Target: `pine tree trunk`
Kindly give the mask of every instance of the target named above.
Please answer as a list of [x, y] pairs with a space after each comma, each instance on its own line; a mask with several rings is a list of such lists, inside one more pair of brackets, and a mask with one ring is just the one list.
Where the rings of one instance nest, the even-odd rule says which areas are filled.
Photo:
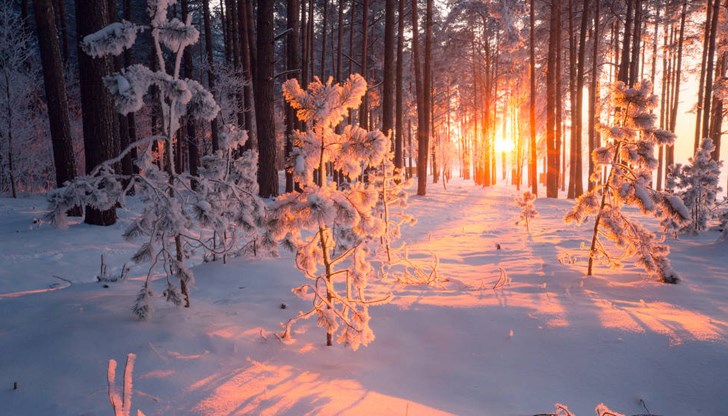
[[385, 23], [384, 46], [383, 90], [382, 95], [382, 132], [386, 135], [393, 137], [394, 122], [395, 114], [394, 108], [395, 100], [395, 80], [396, 76], [395, 69], [395, 57], [397, 52], [395, 43], [396, 7], [396, 0], [385, 0]]
[[[115, 145], [118, 141], [118, 133], [114, 127], [115, 113], [110, 95], [103, 83], [102, 78], [111, 74], [113, 65], [111, 57], [92, 58], [79, 48], [78, 52], [84, 140], [84, 148], [86, 164], [86, 173], [90, 173], [97, 165], [115, 156], [114, 151]], [[102, 29], [108, 24], [108, 6], [105, 1], [84, 3], [76, 2], [76, 23], [78, 39]], [[103, 212], [89, 206], [86, 211], [85, 223], [95, 225], [113, 225], [116, 221], [116, 212], [114, 207]]]
[[[287, 35], [286, 54], [287, 52], [287, 67], [289, 71], [300, 70], [301, 66], [300, 40], [299, 36], [300, 32], [300, 0], [287, 0], [287, 23], [290, 31]], [[285, 149], [286, 167], [286, 179], [285, 188], [286, 192], [292, 192], [294, 188], [293, 176], [291, 171], [290, 160], [293, 150], [293, 135], [296, 128], [296, 115], [294, 110], [287, 102], [285, 107], [286, 125]], [[300, 83], [300, 72], [289, 72], [288, 79], [298, 79]]]
[[548, 198], [558, 198], [559, 172], [559, 143], [557, 135], [557, 131], [559, 127], [556, 123], [557, 106], [559, 101], [557, 95], [557, 77], [559, 77], [557, 61], [560, 58], [558, 53], [559, 49], [561, 25], [560, 20], [560, 0], [553, 0], [550, 12], [550, 29], [548, 53], [547, 68], [547, 124], [546, 128], [547, 158], [547, 173], [546, 177], [547, 181], [546, 185]]
[[257, 54], [256, 61], [257, 67], [255, 73], [254, 83], [256, 118], [258, 137], [258, 147], [259, 157], [258, 176], [259, 192], [262, 197], [270, 197], [278, 194], [278, 175], [276, 167], [276, 143], [274, 113], [274, 64], [275, 60], [274, 39], [274, 0], [259, 0], [257, 12]]
[[600, 14], [600, 2], [595, 0], [595, 11], [593, 37], [592, 66], [591, 69], [591, 83], [589, 88], [588, 131], [588, 153], [589, 167], [588, 190], [591, 191], [595, 183], [590, 179], [595, 172], [595, 166], [591, 156], [595, 148], [598, 148], [596, 126], [598, 123], [598, 116], [596, 111], [598, 98], [599, 70]]
[[[586, 36], [588, 29], [591, 5], [589, 0], [584, 0], [583, 7], [581, 24], [579, 36], [578, 55], [576, 81], [576, 110], [573, 115], [575, 118], [575, 130], [574, 149], [575, 155], [572, 159], [575, 164], [573, 179], [575, 183], [574, 188], [574, 197], [580, 197], [583, 193], [583, 185], [582, 172], [583, 168], [582, 147], [582, 140], [583, 124], [582, 119], [583, 93], [585, 77]], [[598, 38], [594, 38], [595, 45], [599, 42]]]
[[417, 195], [426, 195], [427, 173], [427, 151], [428, 153], [426, 130], [428, 125], [427, 120], [425, 115], [426, 111], [424, 100], [424, 95], [422, 69], [419, 40], [418, 7], [417, 0], [412, 0], [411, 6], [412, 24], [412, 37], [413, 63], [415, 75], [415, 84], [417, 107], [418, 122], [417, 129], [417, 141], [418, 145], [417, 160], [417, 174], [418, 180], [417, 191]]
[[630, 50], [632, 31], [633, 18], [634, 2], [637, 0], [626, 0], [627, 4], [627, 8], [624, 32], [622, 40], [621, 58], [617, 76], [618, 80], [624, 82], [625, 84], [629, 84], [630, 56]]
[[322, 26], [321, 47], [320, 79], [324, 82], [326, 82], [328, 73], [326, 71], [326, 66], [327, 44], [328, 22], [328, 0], [323, 0], [322, 10], [323, 22]]
[[715, 65], [716, 39], [718, 29], [719, 5], [721, 0], [713, 0], [713, 4], [712, 21], [710, 25], [710, 30], [708, 48], [708, 53], [706, 61], [706, 65], [705, 88], [703, 96], [703, 107], [702, 134], [701, 138], [710, 137], [710, 128], [711, 106], [713, 99], [713, 73]]
[[[362, 36], [360, 53], [361, 75], [369, 82], [367, 57], [368, 53], [368, 27], [369, 21], [368, 17], [369, 13], [369, 0], [363, 0], [362, 13]], [[366, 130], [369, 130], [369, 122], [368, 115], [369, 111], [368, 100], [368, 94], [364, 94], [360, 108], [359, 117], [359, 125]]]
[[[209, 4], [210, 0], [203, 0], [203, 25], [205, 41], [205, 48], [208, 67], [207, 73], [209, 90], [214, 94], [215, 92], [216, 76], [215, 78], [213, 51], [213, 43], [211, 25], [211, 21], [210, 8]], [[212, 147], [213, 153], [219, 149], [219, 138], [218, 119], [216, 118], [210, 122]]]
[[538, 195], [537, 159], [536, 122], [536, 75], [535, 52], [535, 0], [530, 0], [529, 23], [530, 23], [529, 40], [529, 51], [530, 71], [529, 75], [530, 87], [529, 112], [530, 144], [529, 173], [529, 179], [531, 191], [534, 195]]
[[395, 139], [395, 154], [394, 159], [395, 168], [402, 169], [404, 164], [403, 155], [403, 109], [404, 65], [403, 61], [404, 45], [404, 10], [405, 0], [398, 0], [398, 23], [397, 46], [396, 69], [396, 102]]
[[705, 27], [703, 37], [703, 42], [700, 77], [699, 81], [697, 105], [696, 106], [696, 119], [694, 139], [694, 153], [699, 148], [702, 130], [701, 128], [703, 109], [703, 101], [705, 86], [707, 63], [707, 57], [708, 53], [712, 19], [713, 4], [713, 0], [707, 0], [706, 5], [706, 14]]
[[73, 146], [68, 113], [68, 103], [60, 53], [54, 18], [53, 7], [50, 0], [34, 0], [33, 4], [39, 45], [50, 128], [56, 180], [56, 186], [61, 187], [65, 181], [69, 181], [76, 176], [76, 164]]
[[69, 61], [69, 42], [67, 26], [67, 20], [65, 8], [65, 0], [58, 0], [55, 6], [55, 10], [58, 15], [58, 36], [61, 42], [62, 59], [65, 64]]

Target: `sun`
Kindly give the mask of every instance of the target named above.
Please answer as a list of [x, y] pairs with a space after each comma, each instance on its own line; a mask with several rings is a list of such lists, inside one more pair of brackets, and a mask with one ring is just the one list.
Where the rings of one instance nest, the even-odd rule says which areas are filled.
[[515, 144], [512, 140], [501, 138], [503, 137], [497, 137], [495, 141], [495, 149], [496, 153], [511, 153], [515, 148]]

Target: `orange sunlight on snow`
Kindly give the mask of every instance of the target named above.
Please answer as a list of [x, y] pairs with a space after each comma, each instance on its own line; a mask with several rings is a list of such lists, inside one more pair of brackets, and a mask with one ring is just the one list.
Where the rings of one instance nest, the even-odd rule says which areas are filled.
[[[611, 270], [604, 266], [599, 266], [595, 277], [586, 277], [586, 251], [577, 247], [582, 243], [581, 233], [562, 224], [559, 214], [552, 218], [536, 217], [530, 236], [522, 226], [512, 226], [518, 213], [509, 190], [499, 186], [490, 191], [499, 193], [497, 207], [466, 204], [467, 196], [452, 192], [441, 198], [433, 198], [429, 204], [442, 203], [461, 215], [451, 217], [444, 223], [434, 224], [425, 241], [410, 245], [410, 256], [426, 259], [436, 253], [439, 261], [438, 275], [445, 280], [436, 294], [426, 295], [433, 289], [414, 286], [400, 287], [394, 302], [406, 310], [421, 305], [463, 308], [520, 308], [545, 328], [569, 327], [576, 322], [598, 319], [602, 327], [634, 333], [657, 333], [667, 337], [671, 346], [690, 341], [720, 341], [728, 338], [728, 322], [717, 321], [698, 309], [691, 310], [662, 300], [642, 300], [639, 289], [647, 288], [649, 294], [662, 285], [646, 280], [644, 274], [632, 265], [620, 270]], [[501, 267], [511, 282], [500, 288], [493, 290], [501, 275]], [[555, 202], [541, 200], [539, 209]], [[480, 241], [482, 245], [473, 245], [474, 241]]]
[[[237, 370], [223, 383], [213, 389], [210, 395], [197, 405], [193, 410], [198, 415], [231, 416], [248, 414], [265, 415], [289, 414], [314, 415], [322, 414], [371, 415], [403, 414], [422, 415], [452, 415], [450, 413], [395, 397], [368, 390], [354, 380], [338, 379], [331, 379], [312, 372], [300, 370], [289, 365], [276, 366], [248, 359], [249, 366]], [[190, 390], [206, 390], [208, 384], [219, 382], [218, 376], [213, 376], [192, 385]], [[303, 409], [314, 409], [309, 411], [296, 410], [298, 405]]]

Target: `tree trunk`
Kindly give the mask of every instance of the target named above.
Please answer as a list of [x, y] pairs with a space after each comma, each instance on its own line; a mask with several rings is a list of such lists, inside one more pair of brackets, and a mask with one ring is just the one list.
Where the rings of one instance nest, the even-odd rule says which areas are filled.
[[[209, 0], [203, 0], [203, 21], [205, 41], [205, 46], [208, 69], [207, 73], [209, 89], [214, 95], [216, 79], [214, 69], [213, 46]], [[216, 117], [210, 122], [212, 147], [213, 153], [219, 149], [219, 136], [218, 121]]]
[[422, 70], [419, 41], [418, 7], [417, 0], [412, 0], [411, 4], [413, 64], [415, 75], [415, 84], [417, 107], [418, 122], [417, 129], [417, 141], [418, 145], [417, 160], [417, 174], [418, 180], [417, 191], [417, 195], [426, 195], [427, 173], [427, 151], [428, 153], [426, 129], [428, 125], [425, 113], [427, 113], [424, 102], [424, 96]]
[[[300, 0], [287, 0], [287, 24], [290, 31], [287, 35], [286, 54], [287, 52], [287, 67], [289, 71], [300, 70], [301, 66], [300, 41], [299, 35], [300, 31]], [[293, 137], [296, 126], [296, 116], [295, 111], [287, 102], [285, 106], [286, 126], [285, 148], [286, 168], [286, 179], [285, 188], [286, 192], [292, 192], [294, 188], [293, 174], [290, 170], [292, 168], [290, 159], [293, 151]], [[298, 79], [300, 83], [300, 72], [289, 72], [288, 79]]]
[[529, 42], [530, 80], [529, 119], [530, 137], [529, 179], [531, 187], [531, 191], [534, 195], [538, 195], [537, 160], [536, 123], [536, 113], [535, 109], [536, 103], [536, 75], [535, 52], [535, 0], [530, 0], [529, 22], [530, 22]]
[[595, 11], [593, 37], [593, 43], [591, 77], [591, 82], [589, 90], [589, 107], [588, 112], [589, 116], [588, 123], [588, 153], [589, 167], [588, 190], [592, 189], [594, 185], [592, 178], [595, 172], [595, 166], [591, 156], [595, 148], [599, 147], [596, 128], [598, 121], [598, 115], [596, 110], [598, 100], [599, 70], [599, 66], [600, 18], [600, 1], [595, 1]]
[[[86, 173], [90, 173], [97, 165], [115, 156], [114, 151], [115, 143], [118, 143], [118, 133], [114, 127], [114, 120], [115, 114], [111, 97], [103, 83], [103, 77], [111, 74], [113, 65], [111, 57], [93, 58], [82, 51], [79, 46], [78, 52], [85, 156], [86, 166]], [[76, 23], [78, 39], [82, 39], [87, 35], [95, 32], [108, 25], [108, 6], [106, 2], [95, 1], [86, 3], [76, 2]], [[113, 225], [116, 221], [116, 213], [115, 208], [103, 211], [88, 207], [86, 211], [85, 223], [95, 225]]]
[[50, 128], [56, 180], [56, 186], [61, 187], [63, 183], [72, 179], [76, 176], [76, 164], [73, 146], [68, 113], [68, 104], [60, 52], [52, 5], [51, 0], [34, 0], [33, 4], [40, 52]]
[[394, 145], [395, 149], [394, 163], [396, 168], [402, 169], [404, 164], [403, 155], [403, 108], [404, 104], [403, 99], [404, 71], [403, 65], [404, 37], [404, 24], [405, 0], [398, 0], [398, 24], [397, 47], [396, 70], [396, 102], [395, 141]]
[[694, 139], [694, 151], [698, 150], [701, 140], [701, 126], [703, 110], [703, 101], [705, 86], [707, 63], [707, 57], [708, 53], [712, 19], [713, 4], [713, 0], [707, 0], [706, 5], [706, 15], [705, 28], [703, 36], [703, 42], [700, 77], [699, 81], [697, 105], [696, 106], [696, 119]]
[[276, 166], [276, 142], [274, 112], [274, 64], [275, 60], [274, 39], [274, 0], [259, 0], [257, 12], [257, 48], [256, 67], [254, 83], [256, 118], [258, 137], [258, 147], [259, 157], [258, 176], [259, 192], [262, 197], [269, 197], [278, 195], [278, 176]]
[[396, 0], [385, 0], [385, 19], [383, 85], [382, 100], [382, 132], [386, 135], [393, 137], [394, 120], [395, 82], [395, 56], [397, 52], [395, 43], [396, 7]]
[[703, 107], [702, 134], [701, 138], [710, 137], [710, 128], [711, 106], [713, 98], [713, 71], [715, 66], [716, 38], [718, 27], [719, 5], [721, 0], [713, 0], [712, 21], [710, 25], [710, 29], [708, 48], [708, 53], [706, 61], [706, 65], [705, 88], [703, 96]]
[[[582, 136], [583, 126], [582, 119], [583, 93], [585, 76], [586, 36], [588, 30], [588, 26], [590, 13], [590, 0], [584, 0], [579, 38], [578, 55], [576, 81], [576, 111], [573, 115], [575, 119], [575, 132], [574, 149], [575, 155], [572, 159], [575, 164], [574, 174], [572, 177], [575, 183], [574, 187], [574, 197], [580, 197], [583, 193], [583, 185], [582, 172], [583, 168], [582, 147]], [[594, 38], [595, 46], [600, 39]]]
[[547, 181], [546, 185], [548, 198], [558, 198], [559, 174], [559, 143], [557, 131], [559, 126], [556, 122], [557, 105], [560, 101], [557, 96], [558, 91], [557, 86], [558, 82], [557, 79], [560, 75], [557, 70], [557, 60], [559, 60], [559, 45], [561, 37], [560, 6], [560, 0], [553, 0], [550, 12], [550, 29], [548, 53], [547, 68], [547, 144]]
[[[367, 61], [368, 49], [368, 30], [369, 0], [363, 0], [362, 13], [362, 23], [361, 54], [360, 60], [361, 68], [361, 75], [369, 82]], [[362, 128], [369, 130], [369, 125], [368, 114], [369, 110], [368, 105], [368, 93], [366, 92], [362, 98], [359, 115], [359, 123]]]
[[634, 2], [635, 0], [626, 0], [627, 4], [627, 8], [625, 25], [623, 38], [622, 41], [622, 46], [620, 63], [617, 76], [618, 80], [624, 82], [625, 84], [629, 84], [630, 56], [630, 48], [632, 32]]

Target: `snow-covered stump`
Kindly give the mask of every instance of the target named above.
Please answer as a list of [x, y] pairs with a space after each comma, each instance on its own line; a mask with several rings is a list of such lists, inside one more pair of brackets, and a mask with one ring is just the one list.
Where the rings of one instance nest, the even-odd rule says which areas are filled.
[[[592, 189], [578, 198], [573, 208], [564, 218], [565, 222], [582, 224], [591, 216], [595, 217], [589, 254], [587, 275], [592, 276], [594, 260], [604, 260], [612, 267], [619, 267], [621, 258], [636, 257], [636, 262], [643, 267], [648, 274], [665, 283], [677, 283], [680, 277], [672, 268], [668, 258], [669, 248], [650, 231], [622, 211], [624, 205], [636, 206], [643, 212], [681, 224], [690, 216], [680, 197], [651, 189], [652, 170], [656, 168], [658, 162], [654, 155], [655, 145], [673, 145], [675, 138], [674, 133], [654, 128], [656, 117], [652, 110], [657, 104], [657, 96], [652, 94], [652, 85], [648, 80], [629, 88], [622, 82], [616, 83], [612, 90], [612, 103], [616, 111], [616, 125], [602, 129], [602, 133], [608, 140], [606, 145], [594, 150], [592, 157], [596, 166], [606, 168], [609, 172], [603, 181], [596, 175], [590, 179], [596, 183]], [[612, 256], [602, 242], [603, 238], [614, 242], [624, 252], [619, 256]]]
[[[293, 179], [300, 184], [301, 192], [290, 192], [277, 198], [270, 216], [270, 239], [282, 242], [296, 252], [295, 265], [311, 282], [293, 289], [294, 293], [313, 302], [311, 309], [292, 318], [284, 324], [279, 339], [290, 340], [293, 325], [300, 320], [316, 316], [318, 325], [326, 329], [326, 345], [332, 345], [334, 337], [338, 332], [337, 342], [348, 344], [353, 350], [374, 340], [374, 335], [369, 325], [368, 307], [388, 302], [392, 296], [369, 300], [366, 291], [368, 278], [374, 274], [370, 261], [370, 242], [383, 236], [386, 231], [384, 222], [374, 211], [379, 198], [378, 189], [370, 182], [357, 181], [365, 169], [380, 166], [391, 147], [389, 141], [380, 131], [367, 131], [355, 126], [346, 126], [339, 134], [335, 128], [350, 109], [357, 109], [367, 88], [366, 80], [358, 74], [353, 74], [345, 84], [323, 83], [317, 78], [304, 91], [294, 78], [282, 84], [285, 98], [296, 111], [298, 118], [306, 124], [306, 131], [295, 131]], [[327, 169], [331, 166], [353, 181], [340, 187], [328, 180]]]

